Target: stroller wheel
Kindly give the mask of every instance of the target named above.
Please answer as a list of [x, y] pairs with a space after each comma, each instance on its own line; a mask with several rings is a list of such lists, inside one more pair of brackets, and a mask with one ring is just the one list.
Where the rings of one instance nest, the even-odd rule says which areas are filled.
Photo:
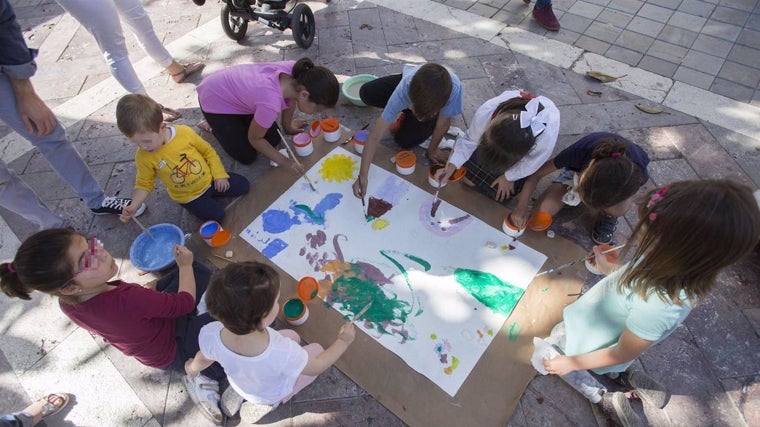
[[247, 31], [248, 21], [241, 17], [238, 17], [231, 15], [231, 10], [229, 4], [225, 3], [221, 10], [221, 23], [224, 33], [230, 38], [234, 40], [239, 41], [244, 38]]
[[194, 4], [196, 4], [198, 6], [202, 6], [204, 5], [206, 0], [192, 0]]
[[302, 4], [297, 4], [293, 11], [290, 26], [292, 30], [293, 37], [297, 45], [305, 49], [309, 48], [313, 41], [316, 31], [315, 19], [312, 11], [308, 5], [301, 3]]

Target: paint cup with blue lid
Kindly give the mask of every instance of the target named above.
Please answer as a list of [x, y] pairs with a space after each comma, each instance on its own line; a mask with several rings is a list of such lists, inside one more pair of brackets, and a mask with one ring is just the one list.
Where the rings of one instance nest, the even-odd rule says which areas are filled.
[[358, 154], [362, 154], [364, 146], [368, 138], [369, 134], [369, 130], [358, 130], [352, 139], [354, 146], [355, 152]]
[[211, 220], [203, 223], [199, 228], [199, 233], [204, 241], [211, 247], [219, 247], [228, 243], [231, 238], [231, 232], [223, 229], [221, 225], [216, 221]]

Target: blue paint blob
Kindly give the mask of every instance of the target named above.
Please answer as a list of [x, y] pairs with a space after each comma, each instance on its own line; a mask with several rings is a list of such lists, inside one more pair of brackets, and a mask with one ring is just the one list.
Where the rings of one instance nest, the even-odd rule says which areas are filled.
[[134, 266], [140, 270], [148, 272], [161, 270], [169, 266], [175, 262], [173, 250], [175, 244], [184, 245], [184, 234], [180, 228], [173, 224], [165, 223], [148, 227], [153, 237], [152, 238], [143, 232], [134, 241], [130, 249], [130, 260]]
[[262, 250], [262, 254], [268, 258], [271, 259], [277, 255], [289, 245], [281, 239], [274, 239]]
[[289, 213], [279, 210], [267, 210], [262, 215], [264, 231], [276, 234], [286, 231], [296, 224], [300, 224], [300, 220], [296, 217], [291, 216]]
[[200, 233], [203, 238], [211, 238], [220, 228], [220, 224], [215, 221], [208, 221], [202, 225], [200, 229]]

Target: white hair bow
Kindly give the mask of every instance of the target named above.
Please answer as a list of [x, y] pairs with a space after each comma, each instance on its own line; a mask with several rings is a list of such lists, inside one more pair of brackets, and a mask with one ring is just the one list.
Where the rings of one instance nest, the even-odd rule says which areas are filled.
[[525, 111], [520, 112], [520, 124], [521, 128], [530, 127], [533, 135], [535, 138], [545, 130], [547, 122], [550, 120], [549, 113], [549, 109], [546, 108], [539, 113], [538, 108], [540, 104], [538, 98], [533, 98], [525, 105]]

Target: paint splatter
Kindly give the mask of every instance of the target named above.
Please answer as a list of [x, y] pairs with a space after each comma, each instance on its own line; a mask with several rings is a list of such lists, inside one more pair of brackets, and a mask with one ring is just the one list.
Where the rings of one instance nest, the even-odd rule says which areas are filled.
[[305, 236], [308, 243], [311, 248], [315, 248], [323, 246], [326, 242], [326, 234], [323, 230], [318, 230], [315, 234], [309, 233]]
[[500, 313], [505, 315], [509, 315], [525, 291], [504, 281], [490, 273], [467, 269], [456, 269], [454, 274], [456, 281], [466, 289], [469, 294], [495, 312]]
[[509, 341], [513, 342], [517, 341], [518, 338], [521, 332], [522, 328], [517, 322], [513, 322], [509, 327]]
[[550, 288], [548, 287], [544, 287], [546, 288], [543, 288], [539, 291], [543, 292], [541, 293], [549, 291]]
[[287, 212], [279, 210], [269, 210], [262, 213], [263, 225], [263, 230], [269, 233], [277, 234], [286, 231], [292, 227], [293, 225], [300, 224], [300, 220], [296, 217], [293, 217]]
[[379, 218], [393, 208], [393, 205], [384, 200], [373, 197], [370, 197], [369, 199], [366, 217]]
[[318, 172], [319, 172], [323, 179], [330, 182], [340, 182], [356, 178], [354, 172], [358, 170], [358, 166], [353, 158], [347, 155], [341, 154], [336, 154], [327, 158], [326, 158]]
[[390, 223], [386, 220], [381, 218], [374, 221], [371, 226], [373, 230], [381, 230], [387, 227]]
[[262, 254], [269, 259], [273, 258], [277, 255], [283, 250], [288, 247], [287, 243], [280, 239], [274, 239], [262, 250]]
[[462, 230], [474, 220], [469, 214], [460, 211], [461, 215], [453, 217], [447, 216], [445, 211], [440, 217], [436, 218], [432, 216], [432, 206], [434, 198], [420, 204], [419, 218], [424, 227], [438, 236], [450, 236]]
[[444, 369], [444, 373], [447, 375], [451, 375], [457, 368], [459, 365], [459, 360], [456, 356], [452, 356], [452, 362], [450, 366]]
[[430, 338], [434, 340], [437, 339], [437, 335], [436, 334], [432, 334], [431, 333]]

